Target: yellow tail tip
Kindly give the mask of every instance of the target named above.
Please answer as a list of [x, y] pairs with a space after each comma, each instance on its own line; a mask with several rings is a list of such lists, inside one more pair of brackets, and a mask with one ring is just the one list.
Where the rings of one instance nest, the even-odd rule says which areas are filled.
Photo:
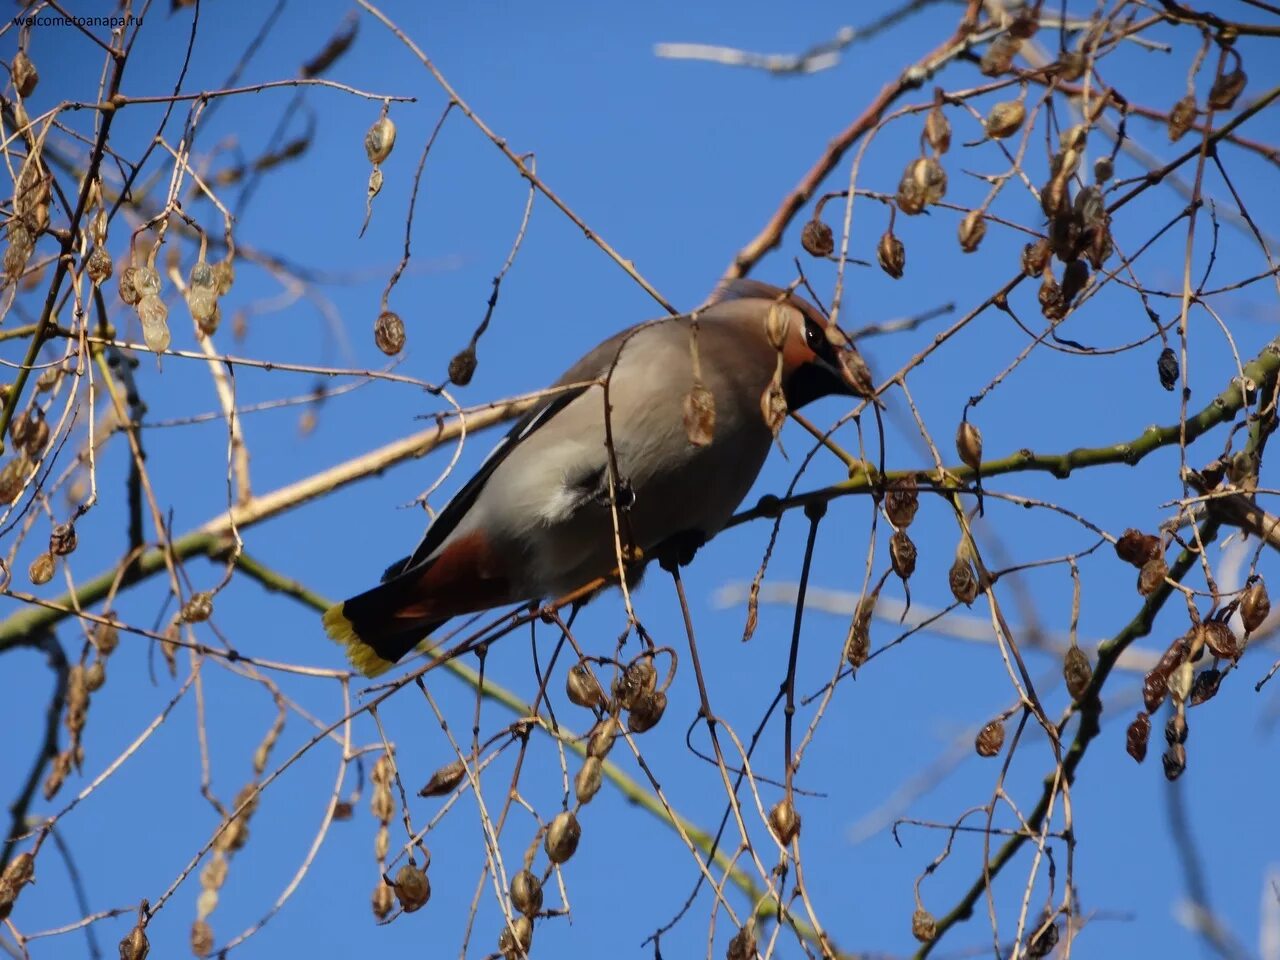
[[360, 638], [351, 622], [343, 612], [344, 604], [338, 603], [328, 608], [321, 619], [329, 638], [345, 647], [348, 660], [354, 668], [364, 676], [372, 678], [384, 673], [394, 665], [391, 661], [385, 660], [369, 645]]

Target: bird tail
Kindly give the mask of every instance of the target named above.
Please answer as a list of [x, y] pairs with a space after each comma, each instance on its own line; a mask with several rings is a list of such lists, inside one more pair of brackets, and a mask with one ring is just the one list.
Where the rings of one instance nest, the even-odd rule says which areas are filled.
[[389, 669], [444, 623], [447, 618], [432, 618], [415, 609], [404, 578], [394, 578], [355, 597], [329, 607], [322, 620], [326, 633], [331, 639], [345, 647], [347, 658], [354, 668], [366, 677], [376, 677]]

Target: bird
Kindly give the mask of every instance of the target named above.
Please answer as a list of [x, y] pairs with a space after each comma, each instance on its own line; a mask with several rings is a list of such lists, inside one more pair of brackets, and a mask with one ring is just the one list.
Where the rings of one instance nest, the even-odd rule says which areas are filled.
[[[587, 353], [555, 382], [564, 387], [521, 417], [436, 517], [413, 553], [388, 567], [379, 585], [328, 608], [322, 620], [328, 637], [345, 646], [350, 664], [367, 677], [383, 673], [451, 618], [513, 604], [561, 597], [619, 570], [614, 508], [642, 572], [647, 561], [678, 545], [684, 563], [692, 550], [721, 531], [752, 486], [767, 457], [784, 413], [828, 395], [861, 396], [879, 404], [868, 368], [851, 341], [812, 304], [793, 292], [752, 279], [723, 282], [697, 312], [645, 322], [617, 333]], [[701, 429], [690, 427], [688, 397], [700, 387]], [[705, 416], [708, 392], [714, 421]]]

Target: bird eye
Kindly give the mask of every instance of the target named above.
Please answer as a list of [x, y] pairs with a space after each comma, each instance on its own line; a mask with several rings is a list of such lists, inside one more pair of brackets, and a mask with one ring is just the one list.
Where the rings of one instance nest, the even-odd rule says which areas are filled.
[[821, 329], [819, 325], [812, 320], [806, 319], [805, 324], [806, 345], [815, 353], [820, 353], [823, 346], [826, 342], [825, 331]]

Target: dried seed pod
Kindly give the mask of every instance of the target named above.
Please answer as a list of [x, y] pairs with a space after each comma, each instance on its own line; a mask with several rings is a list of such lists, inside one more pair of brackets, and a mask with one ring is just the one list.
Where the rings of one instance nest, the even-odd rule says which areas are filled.
[[194, 320], [203, 328], [209, 325], [217, 306], [216, 281], [213, 270], [206, 261], [200, 260], [192, 267], [186, 297], [189, 309]]
[[1017, 132], [1025, 121], [1025, 108], [1022, 100], [1013, 100], [1000, 102], [994, 105], [984, 120], [984, 128], [988, 136], [993, 139], [1003, 139]]
[[898, 209], [906, 215], [916, 215], [922, 212], [926, 203], [926, 199], [924, 190], [912, 175], [912, 167], [910, 164], [901, 178], [895, 198]]
[[1146, 756], [1150, 732], [1150, 722], [1149, 715], [1145, 712], [1139, 712], [1129, 726], [1126, 733], [1126, 750], [1133, 759], [1139, 763], [1143, 762]]
[[806, 223], [801, 234], [801, 243], [804, 250], [812, 256], [822, 258], [830, 256], [834, 251], [834, 236], [831, 227], [819, 219], [815, 218]]
[[85, 671], [85, 685], [89, 692], [95, 692], [103, 686], [105, 682], [105, 666], [103, 661], [99, 659], [93, 662]]
[[949, 585], [954, 598], [967, 606], [971, 606], [979, 591], [978, 579], [968, 559], [958, 553], [949, 571]]
[[513, 907], [521, 914], [531, 917], [539, 912], [542, 908], [544, 897], [541, 880], [526, 868], [513, 875], [510, 884], [510, 897]]
[[1244, 648], [1226, 622], [1218, 620], [1210, 620], [1204, 624], [1204, 633], [1205, 643], [1212, 655], [1220, 659], [1235, 661], [1242, 655]]
[[926, 203], [937, 203], [944, 198], [947, 186], [947, 176], [942, 166], [934, 157], [921, 157], [914, 162], [908, 170], [922, 191]]
[[566, 695], [573, 704], [590, 709], [604, 706], [606, 702], [605, 694], [591, 666], [585, 661], [580, 661], [568, 670], [566, 681]]
[[937, 928], [935, 918], [922, 906], [918, 906], [914, 912], [912, 918], [912, 934], [919, 942], [929, 943], [935, 940], [937, 936]]
[[1038, 299], [1042, 314], [1047, 319], [1053, 321], [1059, 320], [1066, 316], [1068, 308], [1068, 302], [1061, 287], [1055, 279], [1051, 270], [1046, 270], [1043, 275], [1042, 282], [1038, 292]]
[[50, 533], [49, 552], [59, 556], [65, 556], [71, 554], [76, 549], [78, 540], [74, 525], [70, 523], [60, 523], [54, 525]]
[[1176, 354], [1171, 348], [1166, 346], [1161, 352], [1158, 358], [1157, 367], [1160, 383], [1167, 390], [1172, 391], [1176, 386], [1180, 373], [1179, 364]]
[[11, 77], [15, 88], [21, 97], [26, 98], [34, 92], [39, 80], [38, 70], [25, 51], [20, 49], [15, 55], [11, 63], [10, 70]]
[[575, 778], [575, 795], [580, 806], [588, 804], [599, 790], [602, 784], [603, 768], [603, 761], [593, 757], [587, 757], [584, 761]]
[[194, 594], [184, 606], [181, 613], [181, 621], [188, 623], [206, 622], [213, 613], [213, 596], [211, 592], [202, 591]]
[[100, 657], [109, 657], [119, 645], [119, 633], [115, 625], [110, 623], [98, 623], [91, 635], [91, 640]]
[[1090, 185], [1085, 187], [1076, 195], [1073, 206], [1074, 216], [1080, 221], [1082, 226], [1089, 228], [1094, 227], [1104, 220], [1106, 213], [1105, 199], [1100, 188], [1095, 185]]
[[[845, 659], [855, 670], [863, 665], [869, 657], [870, 651], [869, 622], [856, 614], [851, 624], [845, 647]], [[859, 613], [863, 605], [859, 604]]]
[[396, 127], [389, 117], [384, 115], [377, 120], [368, 130], [364, 139], [364, 145], [369, 161], [375, 165], [380, 164], [388, 158], [393, 148], [396, 136]]
[[504, 960], [522, 960], [528, 956], [533, 937], [533, 925], [529, 917], [523, 915], [513, 919], [509, 926], [505, 926], [499, 935], [498, 950]]
[[153, 294], [143, 294], [137, 305], [138, 316], [142, 324], [145, 344], [153, 353], [161, 354], [170, 346], [171, 337], [167, 322], [168, 308], [159, 297]]
[[1050, 955], [1059, 940], [1058, 926], [1054, 923], [1045, 924], [1042, 919], [1041, 926], [1028, 944], [1026, 954], [1030, 960], [1039, 960]]
[[1270, 614], [1271, 606], [1265, 583], [1259, 578], [1254, 580], [1247, 586], [1242, 595], [1239, 606], [1239, 611], [1244, 629], [1247, 635], [1259, 629]]
[[397, 873], [394, 882], [394, 893], [404, 913], [411, 913], [419, 909], [427, 903], [432, 892], [426, 872], [411, 862], [403, 865]]
[[22, 888], [34, 879], [34, 856], [28, 852], [23, 852], [14, 857], [0, 876], [0, 921], [5, 920], [10, 914], [13, 906]]
[[746, 924], [738, 930], [730, 941], [726, 953], [726, 960], [756, 960], [758, 953], [754, 918], [750, 918]]
[[1020, 49], [1023, 41], [1010, 33], [998, 35], [982, 55], [979, 65], [980, 72], [989, 77], [996, 77], [1010, 70], [1014, 58]]
[[26, 471], [29, 465], [23, 454], [6, 462], [0, 469], [0, 502], [11, 503], [19, 494], [22, 488]]
[[1165, 732], [1166, 741], [1170, 745], [1185, 743], [1188, 735], [1188, 727], [1184, 712], [1180, 710], [1172, 715], [1166, 723]]
[[1160, 539], [1154, 535], [1146, 534], [1134, 528], [1130, 528], [1125, 530], [1115, 545], [1117, 556], [1122, 560], [1136, 567], [1140, 568], [1152, 559], [1160, 555]]
[[49, 439], [50, 432], [48, 424], [41, 413], [33, 417], [31, 421], [30, 429], [26, 438], [24, 446], [26, 453], [34, 459], [39, 459]]
[[957, 429], [955, 443], [957, 452], [962, 462], [976, 472], [980, 470], [982, 459], [982, 438], [979, 429], [967, 420], [962, 420]]
[[1164, 774], [1169, 781], [1175, 781], [1185, 772], [1187, 758], [1186, 749], [1183, 744], [1179, 743], [1168, 747], [1162, 758]]
[[1145, 675], [1143, 686], [1143, 700], [1147, 713], [1154, 713], [1164, 701], [1168, 694], [1168, 679], [1165, 673], [1158, 670], [1154, 670]]
[[141, 920], [129, 932], [119, 943], [118, 948], [120, 960], [146, 960], [150, 945]]
[[612, 748], [621, 728], [620, 724], [616, 717], [608, 716], [595, 725], [589, 737], [587, 747], [587, 753], [589, 757], [605, 758]]
[[101, 286], [113, 275], [113, 262], [109, 253], [103, 246], [95, 245], [91, 251], [85, 262], [85, 271], [94, 285]]
[[1216, 668], [1209, 668], [1199, 673], [1194, 679], [1188, 701], [1191, 706], [1196, 706], [1210, 700], [1217, 694], [1223, 675], [1221, 671]]
[[714, 395], [701, 381], [696, 381], [683, 401], [683, 420], [688, 441], [693, 446], [704, 447], [710, 445], [714, 437], [716, 414]]
[[1158, 555], [1147, 561], [1142, 567], [1138, 579], [1138, 592], [1143, 596], [1150, 596], [1163, 584], [1168, 572], [1167, 564], [1163, 557]]
[[548, 827], [544, 842], [544, 849], [550, 861], [555, 864], [563, 864], [572, 857], [578, 846], [581, 836], [581, 827], [574, 813], [566, 810], [558, 814]]
[[891, 482], [885, 496], [885, 514], [895, 528], [902, 530], [910, 526], [918, 510], [919, 499], [918, 484], [913, 474]]
[[403, 322], [397, 314], [391, 311], [383, 311], [376, 320], [374, 326], [374, 337], [376, 346], [386, 355], [393, 356], [401, 352], [405, 344], [405, 331]]
[[657, 673], [650, 657], [640, 657], [629, 664], [612, 684], [612, 694], [622, 708], [631, 710], [643, 694], [655, 691], [657, 682]]
[[1021, 266], [1025, 275], [1029, 277], [1039, 276], [1044, 273], [1050, 262], [1051, 252], [1050, 243], [1046, 238], [1024, 245], [1021, 257]]
[[9, 429], [10, 436], [16, 447], [25, 448], [31, 435], [33, 423], [38, 415], [38, 411], [34, 408], [30, 411], [23, 411], [14, 416], [10, 422]]
[[159, 274], [154, 268], [145, 265], [137, 268], [134, 278], [134, 284], [140, 296], [145, 297], [149, 295], [158, 296], [161, 289], [161, 279]]
[[1216, 78], [1212, 85], [1207, 98], [1207, 105], [1209, 109], [1218, 110], [1227, 110], [1231, 109], [1247, 84], [1247, 74], [1238, 67], [1233, 70]]
[[1189, 93], [1174, 105], [1169, 115], [1167, 127], [1170, 142], [1176, 142], [1188, 132], [1195, 121], [1198, 113], [1194, 94]]
[[1086, 654], [1077, 645], [1071, 644], [1064, 658], [1064, 679], [1068, 691], [1074, 701], [1079, 701], [1084, 695], [1092, 680], [1092, 667]]
[[764, 422], [774, 437], [779, 434], [786, 417], [788, 409], [784, 392], [779, 379], [775, 377], [769, 384], [761, 396], [761, 412]]
[[902, 277], [905, 266], [905, 248], [901, 240], [890, 230], [886, 230], [878, 242], [876, 252], [879, 265], [890, 276], [896, 279]]
[[477, 357], [474, 345], [469, 345], [457, 353], [451, 360], [448, 367], [448, 374], [450, 381], [459, 386], [466, 386], [472, 381], [477, 365]]
[[127, 305], [135, 305], [139, 302], [141, 295], [136, 286], [137, 267], [127, 266], [122, 271], [118, 280], [118, 294], [121, 300]]
[[1094, 174], [1095, 180], [1098, 184], [1102, 184], [1111, 179], [1114, 174], [1114, 163], [1111, 157], [1106, 156], [1096, 159], [1094, 165]]
[[790, 798], [784, 798], [771, 809], [769, 816], [769, 825], [774, 834], [783, 846], [789, 846], [794, 838], [799, 834], [801, 826], [801, 817], [796, 811], [793, 803]]
[[371, 906], [375, 917], [379, 920], [385, 919], [390, 913], [394, 904], [394, 896], [392, 887], [383, 882], [379, 882], [372, 893]]
[[449, 793], [460, 784], [466, 773], [465, 765], [460, 758], [438, 768], [429, 779], [427, 783], [419, 792], [419, 796], [425, 797], [440, 796]]
[[989, 758], [998, 755], [1003, 746], [1005, 738], [1005, 728], [1003, 718], [997, 717], [989, 722], [980, 730], [975, 739], [975, 749], [978, 755], [985, 758]]
[[196, 958], [206, 958], [212, 950], [214, 939], [212, 928], [205, 919], [197, 919], [192, 925], [189, 942], [191, 951]]
[[905, 530], [895, 530], [890, 539], [890, 554], [892, 567], [896, 575], [905, 581], [909, 579], [915, 571], [918, 553], [916, 547]]
[[[393, 797], [387, 785], [381, 784], [375, 787], [370, 796], [370, 810], [375, 819], [384, 824], [388, 823], [394, 815], [395, 810]], [[377, 847], [376, 852], [380, 853], [379, 860], [385, 853], [384, 841], [380, 834], [376, 841]]]
[[223, 297], [228, 293], [234, 284], [235, 276], [234, 263], [229, 253], [224, 259], [213, 265], [216, 293], [218, 297]]
[[926, 141], [933, 150], [939, 154], [947, 152], [951, 143], [951, 126], [942, 108], [942, 104], [938, 101], [926, 116], [924, 132]]
[[1088, 67], [1087, 57], [1083, 53], [1076, 51], [1069, 51], [1062, 55], [1057, 63], [1059, 77], [1066, 82], [1074, 82], [1083, 77]]
[[959, 242], [963, 252], [970, 253], [976, 251], [986, 233], [986, 219], [979, 210], [973, 210], [962, 219], [958, 231]]
[[658, 690], [652, 690], [640, 695], [629, 711], [627, 723], [628, 729], [634, 733], [643, 733], [653, 728], [661, 719], [667, 705], [667, 697], [664, 691]]
[[31, 563], [27, 572], [31, 583], [37, 586], [46, 584], [51, 580], [55, 570], [55, 562], [52, 554], [46, 552], [38, 555]]

